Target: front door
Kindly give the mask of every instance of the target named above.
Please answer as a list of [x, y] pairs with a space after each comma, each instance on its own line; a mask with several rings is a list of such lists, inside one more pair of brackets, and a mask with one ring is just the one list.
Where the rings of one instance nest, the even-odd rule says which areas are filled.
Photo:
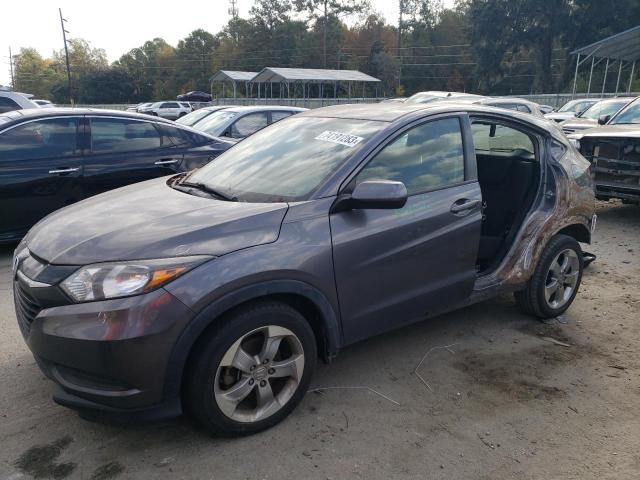
[[35, 223], [50, 213], [82, 198], [81, 178], [82, 174], [82, 163], [81, 152], [78, 145], [78, 117], [60, 117], [27, 122], [0, 133], [0, 240], [21, 236]]
[[164, 137], [152, 122], [125, 118], [103, 117], [91, 117], [90, 122], [90, 148], [85, 156], [84, 171], [84, 181], [85, 195], [89, 196], [133, 183], [171, 174], [178, 171], [182, 158], [182, 150], [171, 143], [168, 138]]
[[476, 275], [476, 264], [481, 222], [481, 193], [477, 180], [470, 177], [463, 147], [460, 117], [451, 117], [429, 121], [401, 132], [373, 157], [350, 184], [350, 188], [364, 180], [401, 180], [407, 188], [409, 196], [406, 206], [397, 210], [353, 210], [332, 214], [330, 218], [333, 246], [334, 264], [345, 342], [349, 343], [402, 325], [461, 303], [471, 295]]

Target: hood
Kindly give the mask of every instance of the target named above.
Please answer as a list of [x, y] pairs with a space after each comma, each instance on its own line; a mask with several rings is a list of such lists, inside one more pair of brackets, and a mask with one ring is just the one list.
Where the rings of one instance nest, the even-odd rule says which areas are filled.
[[598, 126], [598, 122], [594, 120], [586, 118], [577, 117], [561, 122], [560, 124], [562, 128], [577, 129], [583, 129], [592, 128]]
[[576, 113], [572, 112], [552, 112], [554, 113], [545, 114], [544, 117], [550, 120], [559, 121], [557, 122], [562, 121], [574, 118]]
[[99, 195], [62, 209], [48, 216], [31, 229], [25, 240], [30, 251], [47, 262], [55, 264], [80, 265], [108, 261], [147, 259], [203, 254], [217, 256], [256, 245], [274, 242], [278, 237], [281, 223], [288, 208], [287, 203], [254, 203], [230, 202], [195, 196], [168, 187], [166, 177], [135, 184]]
[[579, 133], [580, 138], [589, 137], [609, 137], [616, 138], [614, 137], [627, 138], [640, 138], [640, 124], [632, 124], [622, 125], [624, 124], [617, 125], [606, 125], [588, 129]]

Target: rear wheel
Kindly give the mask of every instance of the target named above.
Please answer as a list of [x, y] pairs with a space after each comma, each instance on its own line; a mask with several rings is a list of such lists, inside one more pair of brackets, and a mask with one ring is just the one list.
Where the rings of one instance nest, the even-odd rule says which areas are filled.
[[557, 235], [552, 238], [541, 256], [535, 271], [525, 289], [515, 293], [516, 302], [522, 311], [544, 319], [558, 316], [568, 309], [575, 297], [580, 285], [583, 269], [582, 251], [578, 242], [571, 237], [564, 235]]
[[195, 418], [213, 433], [232, 436], [252, 434], [270, 427], [284, 419], [302, 399], [307, 390], [315, 365], [317, 353], [313, 330], [301, 314], [287, 305], [277, 302], [262, 302], [241, 308], [222, 320], [222, 327], [208, 335], [199, 346], [187, 375], [186, 394], [186, 405]]

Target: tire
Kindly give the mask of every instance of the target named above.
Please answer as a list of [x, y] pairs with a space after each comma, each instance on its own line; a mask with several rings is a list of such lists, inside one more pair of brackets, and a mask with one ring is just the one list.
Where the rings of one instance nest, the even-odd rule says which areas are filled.
[[[213, 434], [224, 436], [239, 436], [252, 434], [266, 429], [282, 421], [301, 401], [307, 390], [315, 367], [317, 356], [316, 340], [311, 326], [298, 311], [283, 303], [272, 301], [260, 301], [237, 309], [222, 318], [217, 328], [207, 334], [198, 344], [186, 373], [185, 394], [185, 405], [188, 412], [203, 426]], [[274, 401], [269, 403], [270, 394]]]
[[[579, 289], [583, 270], [583, 254], [579, 244], [574, 238], [560, 234], [552, 238], [541, 255], [533, 275], [524, 289], [514, 293], [517, 306], [525, 313], [544, 319], [557, 317], [566, 311], [572, 303]], [[566, 258], [567, 263], [567, 270], [561, 272]], [[559, 287], [554, 290], [555, 285]]]

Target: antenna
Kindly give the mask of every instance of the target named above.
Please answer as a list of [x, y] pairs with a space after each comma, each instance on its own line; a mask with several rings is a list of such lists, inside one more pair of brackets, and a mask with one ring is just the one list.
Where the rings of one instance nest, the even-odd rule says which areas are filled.
[[230, 6], [228, 10], [228, 14], [233, 18], [236, 19], [238, 16], [238, 5], [237, 7], [238, 0], [229, 0], [230, 4]]

